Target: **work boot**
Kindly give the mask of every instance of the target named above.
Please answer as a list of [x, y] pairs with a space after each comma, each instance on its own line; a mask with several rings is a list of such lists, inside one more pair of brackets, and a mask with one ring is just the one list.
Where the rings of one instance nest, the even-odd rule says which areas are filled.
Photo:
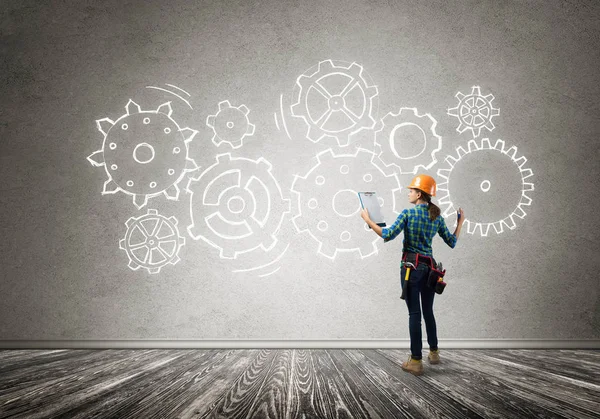
[[439, 349], [436, 350], [430, 350], [429, 354], [428, 355], [428, 360], [430, 364], [440, 364]]
[[402, 368], [403, 370], [412, 374], [418, 376], [423, 374], [423, 365], [422, 360], [416, 360], [412, 359], [412, 355], [409, 355], [409, 357], [407, 361], [402, 364]]

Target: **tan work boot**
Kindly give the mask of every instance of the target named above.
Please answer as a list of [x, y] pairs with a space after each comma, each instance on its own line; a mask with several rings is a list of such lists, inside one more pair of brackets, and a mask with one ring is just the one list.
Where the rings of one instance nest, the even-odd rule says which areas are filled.
[[439, 350], [440, 349], [436, 350], [430, 350], [429, 354], [428, 355], [428, 360], [430, 364], [438, 364], [440, 363]]
[[410, 354], [409, 357], [407, 361], [402, 364], [402, 369], [405, 371], [417, 376], [422, 375], [424, 370], [422, 360], [414, 360]]

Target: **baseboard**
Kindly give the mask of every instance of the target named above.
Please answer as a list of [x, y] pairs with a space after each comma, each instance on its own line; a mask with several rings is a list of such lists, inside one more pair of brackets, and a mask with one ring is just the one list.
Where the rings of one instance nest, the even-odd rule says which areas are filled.
[[[151, 339], [145, 340], [0, 340], [0, 349], [148, 349], [206, 349], [210, 348], [219, 349], [231, 348], [238, 349], [256, 349], [260, 348], [283, 349], [379, 349], [410, 349], [410, 343], [409, 339], [336, 339], [332, 340], [322, 339], [295, 340], [259, 339], [203, 340]], [[572, 340], [536, 339], [440, 339], [438, 344], [440, 348], [449, 349], [600, 349], [600, 340]]]

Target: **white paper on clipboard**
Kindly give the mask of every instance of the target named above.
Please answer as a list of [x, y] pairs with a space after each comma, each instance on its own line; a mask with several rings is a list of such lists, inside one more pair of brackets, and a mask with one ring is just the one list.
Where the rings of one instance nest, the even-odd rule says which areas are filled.
[[362, 208], [367, 210], [372, 221], [378, 225], [382, 227], [387, 226], [382, 215], [380, 205], [377, 197], [376, 192], [358, 192], [359, 199], [361, 203]]

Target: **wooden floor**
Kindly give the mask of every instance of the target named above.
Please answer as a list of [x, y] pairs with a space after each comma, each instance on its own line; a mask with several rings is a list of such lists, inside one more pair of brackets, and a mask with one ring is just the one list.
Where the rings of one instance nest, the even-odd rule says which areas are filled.
[[0, 350], [0, 418], [21, 418], [56, 417], [75, 418], [199, 418], [206, 417], [335, 418], [371, 417], [392, 418], [597, 418], [600, 411], [600, 350], [461, 350], [440, 348], [441, 364], [429, 365], [426, 360], [428, 350], [423, 350], [425, 373], [418, 377], [403, 371], [399, 365], [408, 358], [409, 350], [332, 349], [314, 350], [241, 349], [175, 350], [158, 349], [146, 350]]

